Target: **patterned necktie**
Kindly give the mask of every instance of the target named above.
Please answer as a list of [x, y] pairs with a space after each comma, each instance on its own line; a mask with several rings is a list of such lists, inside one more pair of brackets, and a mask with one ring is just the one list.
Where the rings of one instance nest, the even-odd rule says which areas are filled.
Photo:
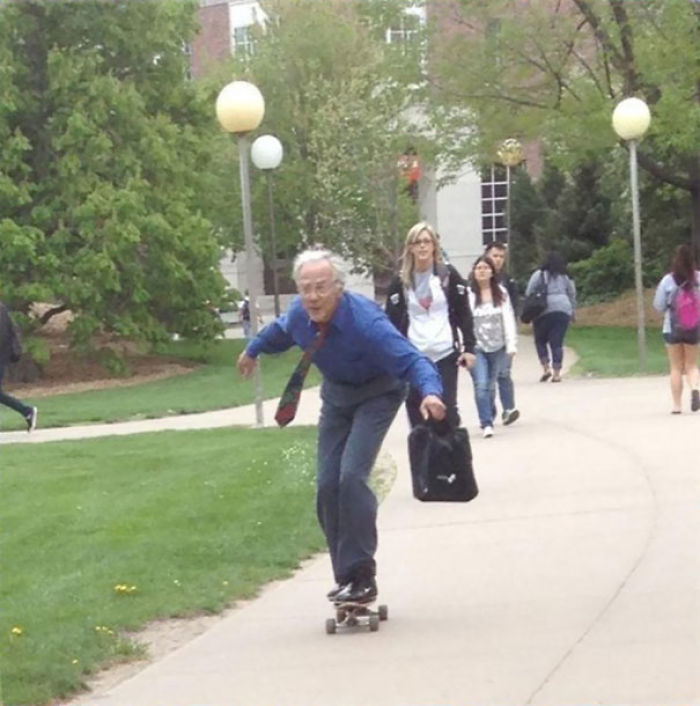
[[304, 381], [309, 369], [313, 355], [325, 341], [329, 328], [328, 324], [319, 325], [319, 333], [305, 350], [290, 378], [281, 397], [274, 417], [279, 426], [283, 427], [290, 423], [295, 417]]

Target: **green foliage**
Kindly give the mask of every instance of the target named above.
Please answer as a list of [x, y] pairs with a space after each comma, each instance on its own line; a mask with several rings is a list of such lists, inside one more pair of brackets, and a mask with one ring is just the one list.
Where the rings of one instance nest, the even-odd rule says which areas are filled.
[[197, 3], [192, 0], [178, 3], [151, 0], [135, 3], [29, 1], [2, 5], [0, 51], [13, 58], [1, 77], [13, 98], [0, 109], [1, 171], [15, 181], [14, 191], [8, 191], [0, 175], [0, 201], [8, 204], [0, 228], [3, 243], [0, 280], [18, 308], [27, 311], [32, 301], [46, 301], [66, 306], [76, 315], [70, 330], [75, 344], [86, 346], [97, 332], [111, 332], [123, 337], [156, 341], [176, 332], [185, 336], [213, 337], [221, 327], [208, 308], [223, 292], [223, 281], [218, 271], [219, 248], [211, 222], [203, 215], [202, 205], [207, 193], [206, 165], [212, 160], [216, 133], [210, 104], [185, 77], [183, 45], [195, 35]]
[[[315, 428], [236, 429], [172, 432], [74, 442], [3, 446], [3, 485], [2, 526], [13, 530], [2, 534], [3, 579], [1, 587], [0, 643], [4, 704], [11, 705], [51, 703], [81, 689], [85, 677], [107, 662], [132, 658], [142, 652], [126, 633], [157, 619], [218, 612], [238, 599], [251, 598], [265, 582], [289, 576], [300, 560], [322, 549], [324, 542], [314, 514]], [[22, 635], [12, 634], [12, 628], [21, 628]]]
[[[403, 184], [397, 173], [397, 158], [411, 145], [424, 154], [427, 140], [405, 114], [415, 94], [410, 82], [417, 74], [406, 69], [407, 64], [420, 65], [403, 55], [401, 62], [394, 48], [386, 45], [380, 28], [388, 16], [404, 3], [327, 2], [319, 3], [314, 0], [280, 0], [265, 6], [274, 19], [257, 39], [255, 55], [234, 60], [233, 76], [253, 81], [267, 98], [265, 119], [259, 131], [274, 133], [284, 145], [284, 161], [274, 175], [274, 190], [278, 251], [290, 257], [304, 245], [321, 242], [348, 257], [361, 269], [395, 258], [397, 242], [403, 239], [403, 226], [417, 217], [414, 205], [403, 195]], [[253, 200], [263, 252], [267, 250], [266, 240], [268, 231], [266, 189], [263, 176], [253, 173]]]
[[[639, 165], [658, 182], [691, 194], [695, 205], [684, 217], [687, 225], [694, 213], [693, 236], [700, 252], [700, 172], [697, 149], [700, 126], [700, 102], [697, 91], [698, 41], [698, 4], [687, 0], [668, 0], [664, 2], [609, 2], [602, 0], [575, 0], [570, 3], [537, 3], [515, 4], [510, 0], [460, 0], [436, 13], [431, 66], [435, 80], [433, 121], [438, 135], [442, 135], [447, 168], [469, 159], [487, 163], [494, 160], [494, 147], [510, 136], [542, 143], [548, 157], [566, 170], [586, 162], [591, 154], [601, 159], [626, 157], [610, 124], [614, 107], [623, 97], [635, 95], [649, 103], [652, 116], [650, 128], [639, 148]], [[459, 30], [446, 35], [440, 23], [445, 15]], [[605, 220], [604, 212], [595, 218]], [[457, 65], [469, 70], [454, 70]]]
[[613, 298], [634, 285], [634, 270], [632, 249], [628, 241], [620, 239], [615, 239], [609, 245], [599, 248], [589, 258], [569, 265], [569, 271], [576, 283], [577, 292], [580, 303], [591, 303], [608, 300]]
[[[575, 166], [570, 173], [555, 181], [558, 185], [559, 191], [551, 204], [545, 208], [535, 229], [538, 252], [543, 254], [552, 250], [558, 250], [570, 262], [587, 258], [597, 248], [604, 246], [608, 241], [612, 228], [611, 201], [599, 186], [602, 167], [596, 160], [591, 159]], [[543, 185], [543, 190], [555, 185], [552, 183]]]

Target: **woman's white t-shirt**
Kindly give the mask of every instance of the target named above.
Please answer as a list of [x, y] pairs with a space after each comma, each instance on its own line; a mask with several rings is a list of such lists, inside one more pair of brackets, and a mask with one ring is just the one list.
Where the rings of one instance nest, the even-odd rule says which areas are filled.
[[440, 282], [440, 278], [432, 272], [414, 273], [414, 288], [409, 289], [405, 292], [408, 312], [408, 328], [407, 337], [416, 347], [419, 351], [435, 362], [439, 361], [451, 354], [454, 350], [452, 329], [449, 320], [448, 302]]

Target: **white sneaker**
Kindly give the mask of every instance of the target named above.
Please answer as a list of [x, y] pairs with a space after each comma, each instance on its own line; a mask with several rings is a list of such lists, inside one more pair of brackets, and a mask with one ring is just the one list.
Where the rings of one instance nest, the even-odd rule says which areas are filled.
[[489, 438], [493, 436], [494, 432], [493, 427], [491, 426], [485, 426], [483, 430], [483, 437], [485, 438]]
[[511, 409], [509, 410], [505, 410], [502, 415], [502, 420], [504, 425], [508, 425], [514, 422], [519, 418], [520, 414], [517, 409]]
[[29, 416], [25, 418], [27, 425], [27, 431], [32, 432], [36, 428], [38, 413], [37, 407], [32, 407]]

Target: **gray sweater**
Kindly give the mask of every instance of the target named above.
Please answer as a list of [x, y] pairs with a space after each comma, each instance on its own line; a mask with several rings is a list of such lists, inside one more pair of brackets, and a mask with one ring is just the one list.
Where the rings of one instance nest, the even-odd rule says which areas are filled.
[[[576, 307], [576, 291], [574, 282], [566, 275], [552, 275], [545, 270], [545, 278], [547, 285], [547, 306], [544, 312], [539, 316], [554, 312], [562, 312], [573, 318]], [[528, 296], [536, 287], [539, 281], [542, 270], [538, 269], [531, 276], [526, 289], [525, 296]]]

